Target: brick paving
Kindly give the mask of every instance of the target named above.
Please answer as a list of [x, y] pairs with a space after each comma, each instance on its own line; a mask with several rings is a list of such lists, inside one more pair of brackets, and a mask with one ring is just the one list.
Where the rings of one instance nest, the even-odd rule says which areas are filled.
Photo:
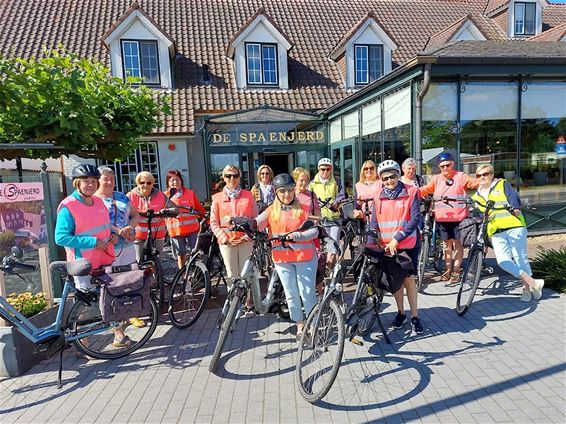
[[[113, 361], [76, 359], [71, 350], [65, 353], [63, 389], [57, 390], [57, 360], [45, 361], [23, 376], [0, 381], [0, 423], [62, 423], [66, 422], [129, 423], [179, 422], [254, 423], [435, 422], [489, 423], [494, 422], [543, 422], [564, 423], [566, 419], [566, 344], [565, 323], [566, 297], [546, 289], [540, 302], [520, 303], [520, 285], [511, 278], [495, 275], [483, 280], [471, 310], [462, 318], [454, 312], [457, 285], [432, 280], [418, 300], [425, 330], [421, 336], [412, 335], [408, 325], [402, 330], [388, 330], [392, 345], [386, 344], [376, 325], [362, 347], [346, 342], [344, 358], [336, 382], [326, 397], [314, 406], [303, 400], [297, 390], [294, 371], [297, 349], [292, 326], [273, 315], [240, 319], [235, 332], [229, 338], [216, 376], [208, 372], [208, 366], [218, 334], [214, 324], [219, 309], [208, 309], [194, 327], [180, 331], [167, 324], [160, 325], [152, 339], [144, 348], [128, 357]], [[394, 300], [386, 296], [382, 317], [385, 323], [391, 322], [395, 313]]]

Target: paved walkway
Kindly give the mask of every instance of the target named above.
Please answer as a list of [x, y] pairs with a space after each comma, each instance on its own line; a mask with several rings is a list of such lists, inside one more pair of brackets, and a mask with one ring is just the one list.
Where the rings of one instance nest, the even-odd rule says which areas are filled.
[[[57, 362], [53, 360], [42, 363], [24, 376], [0, 381], [0, 423], [112, 422], [117, 423], [165, 422], [268, 423], [421, 422], [481, 422], [546, 422], [564, 423], [566, 419], [566, 338], [565, 323], [566, 297], [545, 289], [541, 301], [527, 304], [519, 302], [520, 288], [516, 281], [496, 276], [483, 280], [473, 307], [464, 318], [454, 312], [456, 286], [432, 280], [418, 300], [426, 332], [420, 336], [412, 335], [408, 326], [401, 330], [389, 330], [392, 346], [387, 345], [378, 330], [367, 337], [362, 348], [347, 342], [342, 366], [334, 386], [321, 402], [313, 406], [302, 399], [296, 388], [294, 369], [297, 349], [293, 327], [274, 316], [242, 318], [230, 339], [216, 375], [208, 373], [208, 366], [218, 333], [214, 325], [218, 310], [207, 310], [194, 327], [181, 331], [167, 324], [160, 325], [147, 347], [129, 357], [114, 361], [88, 361], [75, 358], [71, 351], [65, 354], [64, 388], [57, 390]], [[395, 315], [394, 300], [386, 296], [383, 320], [389, 324]]]

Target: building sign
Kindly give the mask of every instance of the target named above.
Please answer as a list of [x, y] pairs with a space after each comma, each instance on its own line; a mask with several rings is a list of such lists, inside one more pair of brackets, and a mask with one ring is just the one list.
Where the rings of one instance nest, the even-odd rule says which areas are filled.
[[558, 155], [562, 156], [566, 156], [566, 140], [564, 136], [560, 135], [557, 139], [555, 147], [555, 151]]
[[0, 183], [0, 256], [6, 255], [14, 245], [24, 248], [37, 248], [47, 242], [47, 231], [44, 204], [44, 196], [42, 183], [39, 182], [35, 183]]
[[295, 143], [324, 142], [324, 131], [292, 131], [290, 132], [241, 132], [237, 134], [231, 133], [214, 133], [210, 134], [210, 145], [235, 144], [291, 144]]

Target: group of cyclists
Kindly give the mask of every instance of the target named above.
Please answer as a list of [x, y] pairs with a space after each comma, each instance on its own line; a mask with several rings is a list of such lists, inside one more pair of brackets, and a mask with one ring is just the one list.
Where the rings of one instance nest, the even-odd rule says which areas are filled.
[[[355, 210], [350, 218], [365, 221], [379, 238], [368, 237], [367, 243], [379, 245], [386, 254], [406, 260], [401, 273], [388, 290], [394, 295], [398, 311], [392, 323], [394, 328], [402, 328], [407, 321], [404, 305], [405, 291], [409, 302], [412, 331], [417, 334], [424, 332], [417, 305], [418, 292], [415, 281], [421, 240], [422, 215], [420, 209], [420, 198], [432, 195], [435, 207], [434, 215], [443, 241], [446, 267], [440, 278], [445, 281], [458, 279], [463, 260], [463, 247], [458, 234], [459, 225], [468, 215], [467, 190], [477, 190], [472, 197], [479, 204], [491, 201], [498, 206], [505, 206], [494, 211], [487, 230], [498, 264], [507, 272], [520, 279], [523, 285], [522, 302], [541, 298], [544, 280], [533, 279], [527, 256], [527, 233], [519, 197], [509, 182], [494, 177], [494, 169], [490, 164], [479, 165], [474, 178], [456, 170], [454, 158], [449, 152], [443, 152], [436, 158], [440, 172], [427, 183], [416, 172], [416, 161], [410, 157], [401, 164], [388, 159], [377, 165], [371, 159], [364, 162], [356, 185]], [[297, 323], [297, 337], [301, 336], [305, 320], [317, 301], [316, 275], [319, 253], [325, 249], [329, 274], [337, 262], [336, 244], [319, 242], [320, 226], [303, 226], [306, 220], [320, 222], [329, 237], [339, 244], [341, 233], [342, 205], [346, 197], [329, 158], [318, 160], [316, 176], [311, 180], [308, 169], [297, 168], [290, 174], [275, 175], [269, 166], [261, 165], [257, 172], [257, 183], [249, 190], [242, 186], [240, 168], [232, 163], [222, 169], [223, 189], [212, 196], [210, 211], [210, 227], [217, 240], [229, 282], [240, 275], [252, 253], [253, 243], [244, 232], [234, 230], [234, 217], [245, 217], [260, 229], [267, 229], [271, 237], [286, 234], [292, 248], [274, 240], [271, 250], [273, 264], [283, 286], [291, 319]], [[125, 265], [141, 261], [144, 243], [148, 236], [147, 218], [141, 212], [179, 206], [177, 217], [153, 221], [152, 232], [157, 250], [161, 253], [168, 233], [178, 267], [182, 268], [187, 256], [194, 247], [199, 229], [198, 217], [191, 210], [204, 213], [205, 209], [193, 191], [186, 187], [180, 171], [172, 170], [167, 173], [165, 192], [155, 188], [155, 177], [149, 172], [140, 172], [135, 179], [136, 187], [127, 194], [116, 191], [115, 175], [111, 168], [82, 164], [74, 168], [72, 175], [74, 192], [59, 204], [54, 241], [66, 249], [68, 261], [87, 257], [93, 269], [110, 265]], [[76, 276], [74, 285], [81, 290], [92, 290], [89, 277]], [[131, 343], [121, 330], [116, 329], [114, 345]], [[143, 320], [133, 317], [127, 325], [144, 326]], [[245, 305], [252, 311], [254, 303], [249, 298]]]

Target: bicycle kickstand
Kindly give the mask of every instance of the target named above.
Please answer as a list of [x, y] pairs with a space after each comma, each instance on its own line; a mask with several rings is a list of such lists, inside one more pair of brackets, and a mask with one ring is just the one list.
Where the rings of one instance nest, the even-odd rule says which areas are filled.
[[59, 356], [59, 361], [58, 380], [58, 387], [56, 388], [61, 389], [62, 387], [62, 377], [63, 359], [63, 355], [64, 349], [61, 349]]
[[381, 331], [387, 344], [391, 345], [391, 342], [386, 331], [379, 315], [378, 313], [377, 318], [377, 320]]

